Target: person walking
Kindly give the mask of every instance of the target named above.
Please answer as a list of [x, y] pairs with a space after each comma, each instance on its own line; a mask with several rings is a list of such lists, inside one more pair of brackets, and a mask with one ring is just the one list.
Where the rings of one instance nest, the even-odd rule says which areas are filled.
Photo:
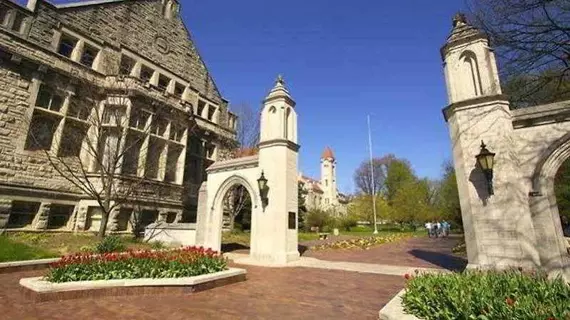
[[425, 223], [425, 227], [427, 231], [429, 239], [430, 237], [431, 239], [432, 233], [432, 223], [428, 221], [429, 222]]

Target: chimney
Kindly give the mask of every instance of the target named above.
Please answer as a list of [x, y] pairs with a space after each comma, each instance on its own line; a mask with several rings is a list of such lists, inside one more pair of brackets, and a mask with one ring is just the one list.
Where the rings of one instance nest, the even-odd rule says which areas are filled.
[[34, 12], [36, 8], [37, 4], [37, 1], [39, 0], [28, 0], [27, 4], [27, 8], [31, 11]]

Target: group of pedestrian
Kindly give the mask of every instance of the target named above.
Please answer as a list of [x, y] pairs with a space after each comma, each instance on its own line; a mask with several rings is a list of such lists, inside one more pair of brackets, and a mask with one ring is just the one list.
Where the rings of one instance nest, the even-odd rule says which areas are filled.
[[438, 221], [428, 222], [424, 225], [427, 231], [430, 238], [433, 237], [437, 238], [442, 237], [446, 237], [449, 235], [450, 229], [450, 224], [446, 221], [445, 220], [441, 222]]

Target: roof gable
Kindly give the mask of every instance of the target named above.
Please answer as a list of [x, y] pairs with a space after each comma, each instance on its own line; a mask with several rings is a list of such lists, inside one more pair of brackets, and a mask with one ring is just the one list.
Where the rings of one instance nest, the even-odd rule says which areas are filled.
[[223, 99], [193, 41], [190, 33], [179, 14], [169, 19], [165, 18], [162, 9], [162, 0], [95, 0], [56, 5], [60, 20], [66, 24], [93, 36], [115, 47], [123, 47], [136, 53], [177, 75], [191, 83], [193, 87], [212, 100], [220, 103]]

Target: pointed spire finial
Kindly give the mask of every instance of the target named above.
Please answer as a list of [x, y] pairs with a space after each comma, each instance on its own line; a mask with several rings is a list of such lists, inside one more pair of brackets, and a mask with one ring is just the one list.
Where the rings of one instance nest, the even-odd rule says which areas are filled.
[[467, 19], [465, 14], [461, 12], [459, 12], [454, 16], [453, 21], [453, 27], [457, 27], [458, 25], [462, 25], [467, 24]]
[[276, 84], [284, 84], [284, 80], [282, 74], [279, 74], [276, 81]]

